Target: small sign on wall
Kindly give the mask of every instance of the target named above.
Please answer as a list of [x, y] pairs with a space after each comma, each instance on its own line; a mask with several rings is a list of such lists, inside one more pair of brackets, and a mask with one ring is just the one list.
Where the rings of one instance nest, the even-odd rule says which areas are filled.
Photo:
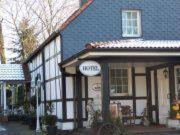
[[101, 83], [96, 83], [92, 85], [92, 90], [96, 91], [100, 91], [101, 89]]
[[86, 61], [82, 63], [79, 67], [80, 72], [84, 75], [89, 76], [93, 76], [97, 75], [101, 72], [101, 68], [100, 64], [95, 61]]

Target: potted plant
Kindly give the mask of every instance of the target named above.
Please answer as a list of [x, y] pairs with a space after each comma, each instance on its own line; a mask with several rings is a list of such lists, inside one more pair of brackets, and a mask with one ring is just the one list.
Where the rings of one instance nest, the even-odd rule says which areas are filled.
[[48, 114], [45, 115], [45, 120], [44, 121], [47, 126], [46, 125], [47, 129], [46, 127], [47, 131], [47, 134], [50, 135], [55, 135], [57, 131], [56, 120], [57, 122], [57, 116], [56, 115], [52, 115], [54, 108], [53, 104], [51, 103], [53, 102], [47, 102], [46, 107]]
[[57, 128], [56, 123], [57, 119], [56, 115], [47, 115], [46, 118], [47, 130], [47, 134], [50, 135], [55, 135], [57, 131]]

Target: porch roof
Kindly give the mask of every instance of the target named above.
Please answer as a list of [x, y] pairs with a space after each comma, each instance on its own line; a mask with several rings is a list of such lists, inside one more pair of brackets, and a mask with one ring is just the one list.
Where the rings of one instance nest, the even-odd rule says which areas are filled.
[[85, 45], [85, 49], [74, 55], [63, 61], [59, 64], [63, 68], [75, 63], [80, 60], [84, 60], [89, 59], [107, 57], [111, 58], [112, 57], [132, 57], [130, 58], [137, 57], [163, 57], [180, 57], [180, 40], [152, 40], [134, 39], [128, 39], [124, 40], [118, 40], [103, 42], [95, 42], [89, 43]]
[[180, 48], [180, 40], [151, 40], [135, 39], [127, 39], [125, 40], [118, 40], [103, 42], [93, 42], [86, 45], [87, 50], [88, 49], [99, 48], [127, 48], [131, 49], [138, 48], [143, 48], [145, 49], [150, 48], [154, 49], [152, 48], [159, 48], [163, 49], [168, 48], [166, 49], [171, 48]]
[[0, 64], [0, 81], [24, 81], [25, 79], [22, 65], [20, 64]]

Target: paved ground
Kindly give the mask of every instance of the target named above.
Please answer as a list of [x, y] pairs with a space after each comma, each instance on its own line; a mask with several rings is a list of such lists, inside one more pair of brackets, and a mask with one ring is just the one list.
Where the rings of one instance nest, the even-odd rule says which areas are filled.
[[6, 123], [0, 123], [0, 135], [44, 135], [42, 134], [36, 134], [35, 131], [30, 130], [27, 125], [24, 125], [20, 123], [13, 122], [10, 122]]
[[[6, 123], [0, 123], [0, 135], [46, 135], [42, 133], [36, 134], [35, 131], [28, 129], [30, 128], [26, 125], [24, 125], [20, 123], [13, 122], [10, 122]], [[179, 131], [175, 130], [169, 130], [165, 128], [164, 129], [162, 128], [148, 128], [148, 130], [146, 128], [142, 129], [142, 127], [139, 127], [137, 126], [132, 129], [134, 130], [130, 129], [132, 132], [133, 130], [136, 131], [142, 130], [147, 131], [145, 132], [147, 133], [137, 133], [137, 132], [133, 134], [129, 134], [132, 135], [180, 135], [180, 129]], [[69, 135], [94, 135], [94, 132], [93, 134], [91, 133], [87, 130], [81, 130], [80, 132], [72, 134], [71, 132]], [[148, 131], [149, 130], [154, 132], [146, 132]]]

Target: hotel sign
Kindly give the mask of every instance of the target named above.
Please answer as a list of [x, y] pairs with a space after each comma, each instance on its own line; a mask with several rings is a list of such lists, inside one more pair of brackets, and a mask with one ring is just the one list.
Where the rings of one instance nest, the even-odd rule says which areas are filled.
[[101, 72], [101, 68], [100, 64], [95, 61], [86, 61], [82, 63], [81, 64], [79, 67], [80, 72], [84, 75], [89, 76], [93, 76], [97, 75]]

